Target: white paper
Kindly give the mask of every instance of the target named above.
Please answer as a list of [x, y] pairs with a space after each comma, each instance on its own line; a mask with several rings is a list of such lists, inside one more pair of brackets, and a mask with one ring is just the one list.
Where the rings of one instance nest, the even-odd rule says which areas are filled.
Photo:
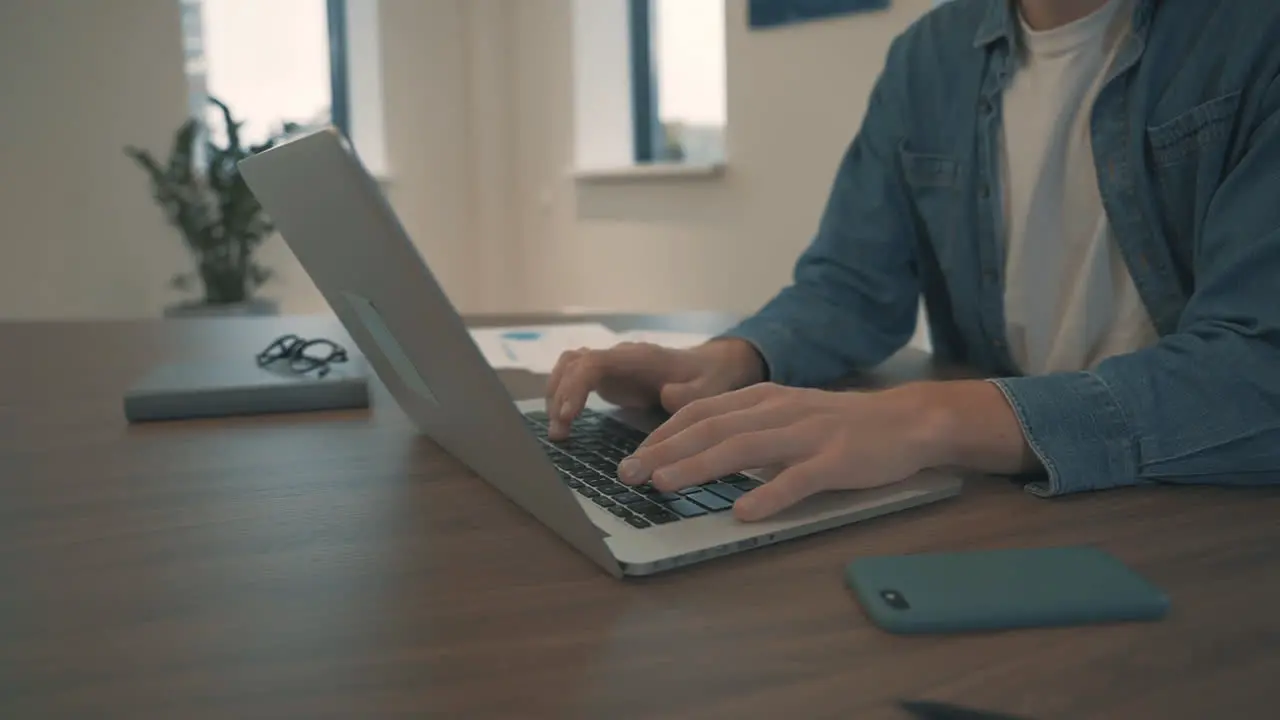
[[470, 331], [473, 339], [490, 365], [496, 369], [522, 369], [541, 374], [550, 373], [561, 355], [567, 351], [585, 347], [591, 349], [606, 349], [621, 342], [618, 335], [599, 323], [580, 323], [576, 324], [477, 328]]
[[711, 335], [701, 333], [670, 331], [635, 330], [622, 333], [618, 336], [620, 342], [626, 342], [649, 343], [670, 348], [685, 349], [695, 347], [704, 343], [711, 339]]

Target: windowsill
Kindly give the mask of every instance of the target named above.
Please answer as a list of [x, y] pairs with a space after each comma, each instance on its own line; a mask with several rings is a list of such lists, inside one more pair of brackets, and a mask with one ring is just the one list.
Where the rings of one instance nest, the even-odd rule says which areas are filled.
[[644, 182], [652, 180], [675, 179], [711, 179], [721, 177], [726, 169], [725, 163], [703, 164], [681, 163], [653, 163], [607, 168], [577, 169], [573, 173], [574, 179], [580, 182]]

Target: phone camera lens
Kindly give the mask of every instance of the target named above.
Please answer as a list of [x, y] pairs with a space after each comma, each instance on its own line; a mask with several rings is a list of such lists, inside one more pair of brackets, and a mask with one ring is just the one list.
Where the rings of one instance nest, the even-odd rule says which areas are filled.
[[883, 589], [880, 593], [883, 600], [891, 607], [901, 610], [909, 609], [910, 606], [905, 597], [898, 591], [891, 589]]

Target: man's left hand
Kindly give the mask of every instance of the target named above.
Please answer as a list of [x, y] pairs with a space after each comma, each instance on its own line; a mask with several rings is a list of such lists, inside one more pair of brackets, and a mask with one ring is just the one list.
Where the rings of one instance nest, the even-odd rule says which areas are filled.
[[764, 383], [688, 404], [652, 433], [634, 454], [619, 466], [619, 478], [632, 485], [650, 480], [656, 489], [671, 492], [742, 471], [765, 468], [779, 471], [772, 480], [742, 496], [733, 510], [738, 519], [749, 521], [768, 517], [822, 490], [871, 488], [900, 481], [938, 462], [934, 439], [939, 435], [935, 414], [910, 386], [879, 392], [837, 392], [796, 388]]

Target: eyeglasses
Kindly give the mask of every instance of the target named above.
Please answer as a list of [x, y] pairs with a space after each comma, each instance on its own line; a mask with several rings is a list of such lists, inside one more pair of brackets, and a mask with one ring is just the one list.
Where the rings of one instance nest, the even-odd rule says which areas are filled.
[[332, 364], [348, 362], [348, 352], [341, 346], [327, 339], [305, 339], [293, 334], [287, 334], [276, 339], [256, 356], [259, 367], [287, 363], [287, 367], [294, 373], [303, 374], [315, 371], [319, 379], [328, 375]]

